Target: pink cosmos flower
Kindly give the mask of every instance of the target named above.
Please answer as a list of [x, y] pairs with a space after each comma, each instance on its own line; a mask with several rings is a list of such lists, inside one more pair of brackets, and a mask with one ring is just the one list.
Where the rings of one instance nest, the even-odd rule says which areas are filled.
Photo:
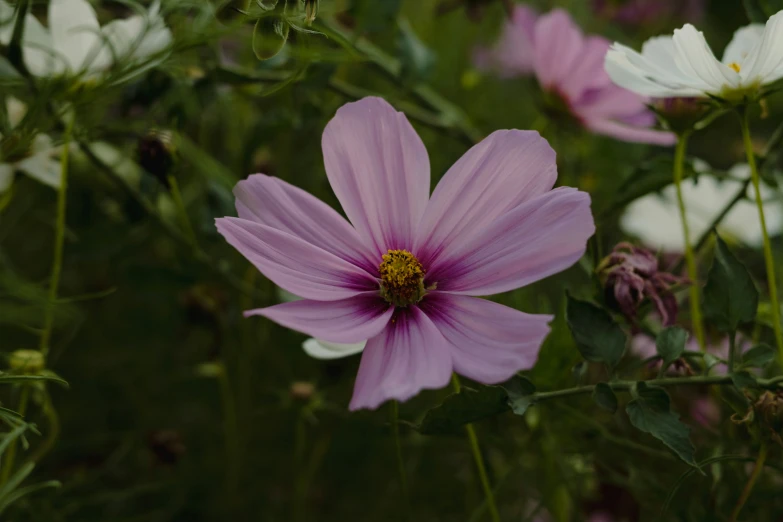
[[534, 74], [543, 90], [554, 98], [586, 129], [624, 141], [666, 145], [673, 145], [677, 139], [673, 133], [652, 129], [656, 122], [656, 117], [646, 106], [648, 99], [615, 85], [604, 70], [604, 58], [611, 44], [609, 40], [595, 35], [585, 36], [566, 11], [557, 9], [539, 17], [530, 7], [518, 6], [510, 20], [506, 24], [499, 40], [492, 50], [479, 49], [473, 58], [478, 68], [497, 70], [501, 76], [506, 77]]
[[261, 316], [329, 343], [356, 343], [366, 340], [350, 409], [375, 408], [388, 399], [407, 400], [423, 389], [445, 387], [453, 371], [483, 383], [498, 383], [533, 365], [552, 316], [530, 315], [474, 296], [494, 294], [518, 288], [566, 269], [581, 257], [594, 230], [589, 195], [566, 186], [552, 190], [556, 177], [555, 153], [535, 131], [499, 130], [469, 150], [444, 176], [431, 196], [428, 152], [406, 117], [380, 98], [367, 98], [341, 107], [325, 129], [322, 142], [327, 177], [350, 223], [327, 205], [307, 193], [280, 180], [257, 173], [236, 186], [238, 218], [228, 217], [216, 220], [219, 232], [267, 277], [283, 289], [304, 299], [244, 313]]

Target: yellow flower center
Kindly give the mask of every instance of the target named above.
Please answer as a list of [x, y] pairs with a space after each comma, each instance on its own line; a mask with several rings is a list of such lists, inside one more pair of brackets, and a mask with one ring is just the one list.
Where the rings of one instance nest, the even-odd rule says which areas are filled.
[[741, 67], [738, 63], [734, 62], [732, 62], [728, 64], [729, 67], [735, 71], [735, 72], [740, 73], [741, 69]]
[[389, 250], [382, 256], [383, 260], [379, 267], [381, 277], [380, 290], [381, 296], [389, 303], [399, 307], [404, 307], [419, 302], [426, 292], [424, 285], [425, 269], [412, 253], [406, 250]]

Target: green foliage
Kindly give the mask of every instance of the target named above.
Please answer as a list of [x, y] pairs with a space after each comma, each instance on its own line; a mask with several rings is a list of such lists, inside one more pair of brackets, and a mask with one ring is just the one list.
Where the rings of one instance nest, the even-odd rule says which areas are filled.
[[579, 350], [583, 357], [588, 361], [605, 363], [612, 368], [617, 365], [625, 352], [626, 336], [620, 327], [606, 311], [588, 302], [576, 299], [568, 295], [566, 315], [569, 327]]
[[670, 399], [666, 391], [660, 388], [647, 385], [643, 382], [637, 382], [635, 388], [634, 399], [627, 404], [626, 409], [631, 424], [638, 429], [651, 435], [662, 442], [673, 451], [686, 463], [693, 466], [697, 466], [694, 457], [694, 447], [690, 439], [690, 429], [680, 421], [679, 415], [671, 409]]
[[429, 435], [454, 433], [465, 425], [508, 410], [508, 395], [503, 388], [492, 386], [485, 386], [475, 390], [464, 386], [460, 392], [450, 395], [444, 402], [427, 412], [418, 428], [421, 433]]
[[254, 53], [259, 60], [267, 60], [277, 55], [284, 47], [288, 39], [290, 31], [290, 26], [283, 16], [266, 16], [258, 19], [255, 25], [253, 33], [252, 46]]
[[596, 383], [592, 396], [596, 404], [602, 408], [612, 413], [616, 412], [618, 408], [618, 399], [608, 383]]
[[766, 344], [760, 344], [754, 346], [742, 354], [740, 366], [742, 368], [764, 368], [775, 359], [776, 351], [770, 346]]
[[683, 329], [676, 326], [663, 329], [658, 335], [656, 339], [656, 350], [662, 359], [664, 369], [680, 358], [685, 349], [685, 344], [689, 334]]
[[722, 332], [735, 332], [740, 324], [753, 321], [756, 315], [759, 296], [754, 283], [747, 269], [730, 251], [724, 241], [716, 234], [716, 247], [715, 258], [704, 289], [704, 307], [706, 318]]

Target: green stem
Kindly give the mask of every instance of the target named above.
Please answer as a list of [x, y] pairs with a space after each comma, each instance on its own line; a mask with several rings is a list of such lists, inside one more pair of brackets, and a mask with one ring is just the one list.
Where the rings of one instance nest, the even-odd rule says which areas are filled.
[[690, 133], [684, 133], [679, 136], [676, 146], [674, 161], [674, 180], [675, 184], [684, 240], [685, 256], [689, 278], [691, 282], [690, 291], [690, 303], [692, 327], [701, 351], [706, 351], [706, 343], [701, 314], [698, 271], [693, 250], [690, 241], [690, 236], [686, 213], [686, 209], [682, 193], [682, 185], [685, 156]]
[[61, 274], [66, 226], [67, 194], [69, 157], [70, 140], [75, 119], [72, 115], [67, 124], [63, 136], [63, 146], [60, 159], [61, 163], [61, 177], [58, 191], [57, 214], [54, 249], [49, 288], [48, 299], [45, 312], [44, 327], [41, 335], [39, 348], [45, 358], [48, 355], [54, 318], [54, 306], [56, 301]]
[[[14, 469], [17, 450], [17, 438], [10, 443], [7, 451], [7, 455], [3, 459], [2, 473], [0, 475], [0, 486], [5, 485], [9, 479]], [[30, 391], [30, 387], [25, 385], [21, 389], [18, 407], [16, 411], [20, 416], [24, 417], [26, 413]]]
[[[465, 427], [470, 444], [474, 460], [478, 470], [479, 476], [484, 492], [488, 509], [493, 522], [500, 522], [500, 517], [494, 497], [494, 493], [489, 482], [484, 461], [481, 452], [477, 436], [472, 424], [466, 424]], [[456, 374], [452, 374], [452, 382], [455, 392], [459, 393], [461, 389], [460, 382]]]
[[43, 410], [48, 422], [48, 429], [46, 437], [42, 444], [37, 448], [35, 452], [30, 458], [30, 462], [39, 462], [53, 447], [60, 433], [60, 426], [59, 417], [49, 394], [48, 389], [45, 392], [45, 401]]
[[223, 410], [224, 439], [227, 463], [226, 468], [226, 490], [232, 502], [239, 482], [238, 472], [239, 468], [238, 453], [238, 439], [236, 410], [233, 392], [229, 378], [227, 369], [225, 363], [220, 363], [220, 372], [218, 377]]
[[780, 308], [777, 291], [777, 281], [775, 272], [774, 259], [770, 240], [768, 235], [760, 188], [759, 174], [750, 133], [749, 114], [747, 107], [739, 108], [743, 140], [748, 163], [751, 173], [751, 178], [755, 193], [755, 199], [758, 210], [763, 240], [763, 248], [768, 281], [773, 327], [780, 359], [783, 363], [783, 331], [781, 327]]
[[186, 210], [176, 177], [170, 174], [167, 178], [170, 188], [170, 192], [180, 218], [181, 225], [185, 231], [185, 234], [191, 246], [196, 250], [198, 247], [197, 239]]
[[766, 443], [762, 443], [762, 445], [758, 457], [755, 462], [753, 471], [746, 484], [736, 505], [733, 510], [730, 518], [730, 522], [736, 522], [740, 512], [747, 501], [754, 487], [756, 482], [762, 471], [767, 457], [768, 448]]
[[391, 401], [390, 418], [392, 433], [395, 445], [397, 465], [403, 499], [404, 520], [411, 520], [410, 499], [410, 494], [405, 469], [400, 436], [399, 431], [399, 404], [397, 400]]

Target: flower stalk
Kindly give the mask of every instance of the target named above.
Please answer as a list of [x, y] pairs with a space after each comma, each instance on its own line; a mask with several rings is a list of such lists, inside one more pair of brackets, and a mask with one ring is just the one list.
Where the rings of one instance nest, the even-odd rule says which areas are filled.
[[763, 442], [758, 456], [755, 462], [753, 470], [749, 479], [744, 488], [738, 501], [733, 510], [730, 518], [730, 522], [736, 522], [741, 511], [748, 499], [754, 487], [756, 482], [762, 471], [765, 463], [768, 451], [768, 445]]
[[688, 274], [691, 281], [690, 292], [690, 304], [692, 328], [701, 350], [706, 351], [706, 344], [701, 312], [697, 267], [694, 252], [690, 242], [690, 236], [682, 188], [685, 154], [690, 134], [690, 130], [679, 135], [675, 150], [674, 165], [674, 180], [675, 184], [684, 240], [684, 251]]
[[777, 290], [777, 282], [775, 270], [775, 263], [767, 227], [760, 188], [760, 178], [750, 133], [749, 116], [748, 106], [738, 108], [740, 119], [744, 146], [751, 173], [751, 179], [755, 194], [755, 200], [758, 210], [762, 234], [764, 255], [768, 282], [773, 328], [780, 359], [783, 363], [783, 329], [781, 328], [780, 307]]
[[[489, 481], [483, 457], [480, 448], [477, 436], [472, 424], [466, 424], [465, 427], [470, 444], [474, 460], [476, 464], [484, 492], [488, 509], [493, 522], [500, 522], [499, 512], [494, 498], [494, 494]], [[456, 374], [452, 374], [452, 382], [455, 392], [459, 393], [461, 389], [461, 385], [459, 379]]]
[[393, 400], [390, 405], [390, 418], [393, 439], [395, 444], [397, 465], [403, 499], [403, 520], [410, 520], [410, 496], [405, 469], [399, 430], [399, 401]]

